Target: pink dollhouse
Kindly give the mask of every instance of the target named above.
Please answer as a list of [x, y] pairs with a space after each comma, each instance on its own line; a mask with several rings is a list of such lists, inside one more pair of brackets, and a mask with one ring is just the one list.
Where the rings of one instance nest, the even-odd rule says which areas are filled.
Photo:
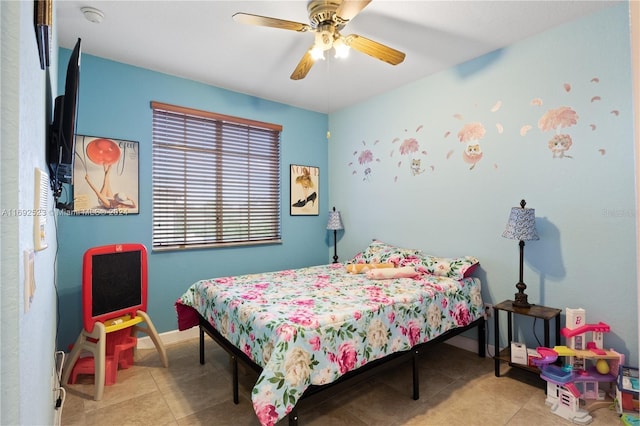
[[[610, 332], [610, 327], [604, 322], [587, 324], [585, 310], [581, 308], [576, 309], [566, 308], [566, 327], [561, 330], [561, 334], [565, 337], [567, 345], [551, 348], [537, 348], [541, 358], [534, 360], [541, 370], [540, 376], [547, 382], [547, 395], [545, 403], [550, 406], [552, 412], [576, 424], [589, 424], [593, 419], [589, 412], [604, 405], [608, 406], [611, 402], [604, 402], [608, 395], [615, 395], [617, 373], [625, 357], [612, 349], [604, 350], [603, 341], [604, 333]], [[556, 362], [559, 357], [564, 357], [565, 363], [560, 367]], [[582, 409], [580, 403], [581, 399], [585, 403]]]

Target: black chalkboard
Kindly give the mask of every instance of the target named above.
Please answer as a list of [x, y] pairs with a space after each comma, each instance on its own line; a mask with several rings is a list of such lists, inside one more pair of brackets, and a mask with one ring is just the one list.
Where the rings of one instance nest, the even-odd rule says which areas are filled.
[[141, 251], [136, 250], [106, 254], [100, 254], [92, 256], [92, 316], [94, 317], [142, 304], [141, 261]]

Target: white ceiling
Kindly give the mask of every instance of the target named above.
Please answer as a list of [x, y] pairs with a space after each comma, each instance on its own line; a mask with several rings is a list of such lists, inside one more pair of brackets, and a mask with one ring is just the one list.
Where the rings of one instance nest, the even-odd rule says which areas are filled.
[[[343, 35], [355, 33], [406, 52], [404, 63], [393, 66], [353, 50], [345, 61], [330, 57], [315, 64], [305, 79], [293, 81], [289, 77], [304, 53], [313, 43], [313, 34], [236, 23], [231, 16], [237, 11], [309, 24], [305, 1], [126, 1], [56, 0], [55, 4], [58, 40], [61, 47], [72, 48], [78, 37], [82, 38], [82, 52], [89, 54], [320, 112], [332, 112], [495, 50], [616, 3], [612, 1], [396, 1], [374, 0], [341, 31]], [[80, 9], [84, 5], [102, 10], [105, 19], [99, 24], [87, 21]]]

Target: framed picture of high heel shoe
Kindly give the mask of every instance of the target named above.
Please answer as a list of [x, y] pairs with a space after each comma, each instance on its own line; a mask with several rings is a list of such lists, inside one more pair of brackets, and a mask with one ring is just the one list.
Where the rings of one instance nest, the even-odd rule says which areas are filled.
[[294, 216], [301, 215], [319, 215], [319, 168], [313, 166], [290, 164], [290, 215]]

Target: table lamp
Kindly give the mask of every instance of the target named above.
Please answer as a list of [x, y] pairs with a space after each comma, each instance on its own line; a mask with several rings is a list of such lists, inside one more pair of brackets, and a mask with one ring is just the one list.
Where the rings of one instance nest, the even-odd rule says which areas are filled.
[[338, 263], [337, 248], [337, 230], [343, 230], [344, 228], [341, 218], [340, 212], [336, 210], [333, 206], [333, 210], [329, 212], [329, 216], [327, 225], [326, 230], [333, 230], [334, 236], [334, 250], [333, 263]]
[[523, 281], [523, 277], [524, 241], [539, 240], [535, 224], [535, 209], [525, 208], [526, 202], [522, 200], [519, 207], [512, 207], [506, 228], [502, 235], [503, 237], [511, 239], [519, 240], [520, 256], [519, 282], [515, 285], [519, 292], [515, 294], [515, 299], [512, 304], [513, 307], [528, 308], [532, 305], [528, 301], [528, 297], [524, 292], [526, 285]]

